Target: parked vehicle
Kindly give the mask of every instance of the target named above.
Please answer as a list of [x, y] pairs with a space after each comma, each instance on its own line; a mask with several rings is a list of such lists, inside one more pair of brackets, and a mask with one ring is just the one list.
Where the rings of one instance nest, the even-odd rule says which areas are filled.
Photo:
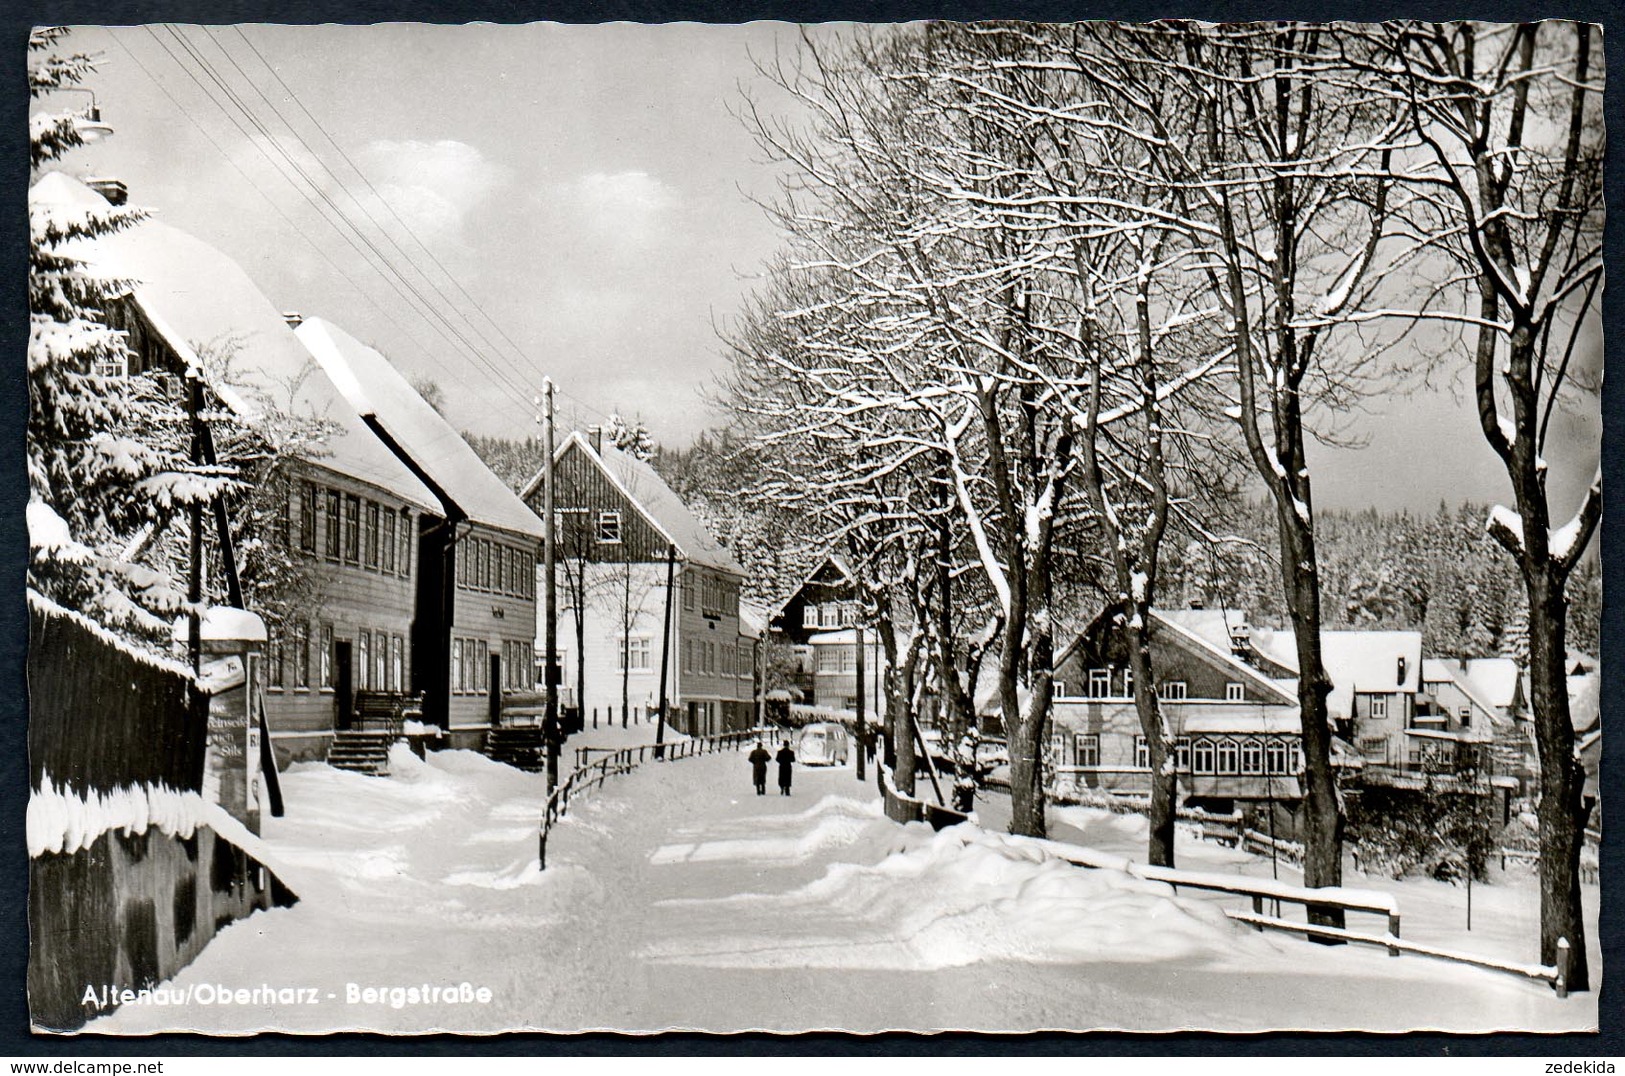
[[849, 761], [850, 739], [845, 729], [841, 725], [833, 723], [815, 723], [807, 726], [800, 731], [795, 740], [796, 760], [805, 765], [844, 765]]

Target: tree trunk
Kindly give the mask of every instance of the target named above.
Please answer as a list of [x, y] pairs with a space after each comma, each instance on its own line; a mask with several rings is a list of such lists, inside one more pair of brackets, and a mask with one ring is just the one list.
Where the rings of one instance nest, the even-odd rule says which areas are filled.
[[1584, 801], [1584, 770], [1575, 753], [1566, 678], [1566, 629], [1567, 607], [1562, 584], [1545, 571], [1526, 576], [1531, 615], [1529, 619], [1529, 665], [1535, 737], [1540, 765], [1540, 799], [1536, 809], [1540, 848], [1539, 873], [1541, 906], [1540, 963], [1555, 966], [1559, 938], [1567, 941], [1570, 951], [1569, 990], [1590, 990], [1579, 874], [1579, 862], [1589, 810]]
[[1125, 632], [1133, 681], [1134, 700], [1142, 731], [1148, 744], [1151, 788], [1148, 858], [1152, 865], [1173, 867], [1175, 863], [1175, 828], [1177, 808], [1177, 776], [1172, 737], [1156, 696], [1149, 645], [1150, 641], [1149, 604], [1135, 605], [1130, 601], [1133, 613]]
[[[1331, 761], [1332, 733], [1327, 702], [1332, 687], [1322, 661], [1320, 598], [1314, 537], [1309, 525], [1292, 508], [1277, 504], [1286, 602], [1294, 632], [1299, 668], [1298, 691], [1305, 770], [1301, 778], [1304, 795], [1304, 885], [1311, 888], [1334, 887], [1342, 884], [1342, 847], [1345, 819]], [[1343, 909], [1313, 905], [1307, 909], [1310, 923], [1343, 928]]]

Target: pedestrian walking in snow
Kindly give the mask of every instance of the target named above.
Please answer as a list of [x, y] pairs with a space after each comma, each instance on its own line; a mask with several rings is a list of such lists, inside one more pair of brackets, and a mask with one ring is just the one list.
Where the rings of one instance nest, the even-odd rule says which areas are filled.
[[787, 740], [781, 746], [775, 757], [778, 767], [778, 783], [781, 794], [785, 796], [791, 795], [792, 776], [795, 754]]
[[752, 778], [757, 795], [765, 795], [765, 790], [767, 775], [767, 768], [771, 757], [764, 747], [762, 742], [758, 741], [754, 749], [747, 758], [752, 767]]

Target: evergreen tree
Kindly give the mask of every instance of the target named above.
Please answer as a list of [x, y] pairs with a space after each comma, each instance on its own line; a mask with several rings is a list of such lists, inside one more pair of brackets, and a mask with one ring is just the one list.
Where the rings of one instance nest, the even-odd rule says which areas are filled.
[[[106, 310], [130, 290], [130, 283], [95, 274], [74, 252], [75, 246], [138, 224], [143, 214], [126, 208], [30, 202], [27, 468], [29, 480], [30, 587], [59, 604], [77, 610], [122, 633], [157, 645], [167, 641], [172, 617], [185, 608], [184, 593], [153, 535], [164, 535], [194, 503], [206, 503], [234, 485], [228, 469], [194, 467], [189, 456], [189, 415], [152, 375], [127, 373], [128, 354], [123, 333], [107, 325]], [[64, 28], [41, 28], [30, 33], [29, 93], [36, 101], [82, 81], [94, 70], [95, 58], [84, 54], [62, 55], [53, 51], [66, 35]], [[83, 112], [41, 112], [30, 119], [31, 163], [36, 172], [82, 143]]]

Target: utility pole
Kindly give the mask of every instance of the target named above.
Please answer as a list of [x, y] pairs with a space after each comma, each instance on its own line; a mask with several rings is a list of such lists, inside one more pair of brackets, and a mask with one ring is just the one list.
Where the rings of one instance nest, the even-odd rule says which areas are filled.
[[665, 718], [668, 704], [668, 669], [671, 644], [670, 640], [674, 603], [674, 574], [676, 546], [668, 543], [665, 604], [663, 616], [659, 695], [659, 708], [656, 718], [656, 740], [653, 757], [658, 760], [663, 759]]
[[856, 648], [856, 718], [857, 746], [856, 779], [861, 782], [865, 780], [865, 759], [867, 739], [865, 716], [865, 675], [864, 630], [860, 625], [853, 628]]
[[550, 794], [557, 786], [560, 745], [560, 728], [558, 706], [558, 688], [561, 677], [557, 661], [557, 607], [555, 561], [555, 529], [556, 523], [554, 453], [555, 448], [554, 413], [554, 387], [550, 378], [544, 378], [544, 425], [546, 464], [544, 472], [544, 510], [545, 668], [545, 706], [544, 729], [547, 788]]

